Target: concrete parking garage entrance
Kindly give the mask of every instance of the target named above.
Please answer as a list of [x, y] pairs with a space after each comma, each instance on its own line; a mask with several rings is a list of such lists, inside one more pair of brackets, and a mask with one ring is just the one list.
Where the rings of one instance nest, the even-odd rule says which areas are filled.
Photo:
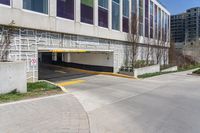
[[[39, 50], [38, 56], [39, 66], [39, 79], [43, 79], [50, 80], [54, 78], [62, 77], [63, 76], [68, 79], [72, 79], [90, 75], [83, 72], [78, 72], [71, 69], [69, 68], [75, 68], [87, 70], [105, 72], [113, 72], [114, 64], [114, 62], [113, 51], [100, 51], [84, 50], [64, 49], [47, 49], [49, 50], [41, 49], [43, 50]], [[62, 66], [65, 69], [61, 69]]]

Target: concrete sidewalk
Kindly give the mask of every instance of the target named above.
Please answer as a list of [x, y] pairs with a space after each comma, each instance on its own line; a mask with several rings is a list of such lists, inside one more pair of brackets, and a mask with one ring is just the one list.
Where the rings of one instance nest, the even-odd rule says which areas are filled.
[[75, 97], [69, 94], [65, 94], [63, 95], [51, 96], [49, 97], [23, 101], [18, 102], [9, 104], [6, 104], [0, 105], [0, 133], [88, 133], [90, 132], [89, 125], [88, 117], [85, 111], [82, 106]]

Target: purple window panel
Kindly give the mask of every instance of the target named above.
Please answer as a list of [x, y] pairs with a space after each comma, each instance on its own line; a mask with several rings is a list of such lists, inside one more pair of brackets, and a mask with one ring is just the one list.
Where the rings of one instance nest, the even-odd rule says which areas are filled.
[[150, 28], [150, 38], [153, 38], [153, 28]]
[[74, 0], [67, 0], [65, 1], [61, 0], [57, 0], [57, 16], [64, 18], [65, 18], [69, 19], [74, 20]]
[[128, 34], [129, 30], [129, 19], [125, 17], [123, 17], [123, 32], [127, 32]]
[[93, 7], [90, 7], [84, 4], [81, 4], [81, 22], [88, 23], [89, 24], [93, 24]]
[[98, 14], [99, 18], [99, 23], [98, 21], [99, 26], [103, 27], [108, 28], [108, 10], [104, 9], [100, 7], [99, 6], [99, 10]]
[[145, 36], [148, 37], [149, 37], [149, 0], [145, 0]]
[[149, 37], [149, 24], [148, 19], [145, 19], [145, 37]]
[[0, 4], [10, 5], [10, 0], [0, 0]]

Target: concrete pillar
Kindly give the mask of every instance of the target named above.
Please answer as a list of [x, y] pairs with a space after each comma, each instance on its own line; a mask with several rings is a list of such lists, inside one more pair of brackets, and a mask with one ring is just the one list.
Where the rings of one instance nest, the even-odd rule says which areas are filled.
[[21, 0], [13, 0], [9, 1], [11, 2], [11, 7], [15, 8], [16, 9], [21, 9], [19, 10], [23, 9], [23, 1]]
[[81, 16], [80, 12], [81, 8], [80, 3], [81, 5], [81, 0], [75, 0], [75, 8], [76, 6], [75, 15], [75, 22], [80, 22], [80, 18]]
[[112, 0], [108, 0], [108, 26], [109, 30], [112, 30]]
[[94, 15], [93, 19], [94, 17], [94, 25], [97, 26], [98, 26], [98, 0], [94, 0], [94, 12], [93, 17]]
[[67, 62], [71, 62], [71, 54], [69, 53], [67, 53]]
[[123, 31], [123, 0], [120, 0], [120, 4], [119, 2], [120, 6], [120, 28], [119, 28], [122, 33]]
[[53, 61], [57, 61], [57, 53], [52, 53], [52, 59]]
[[49, 0], [49, 7], [48, 12], [49, 10], [49, 16], [56, 17], [57, 15], [57, 1], [55, 0]]

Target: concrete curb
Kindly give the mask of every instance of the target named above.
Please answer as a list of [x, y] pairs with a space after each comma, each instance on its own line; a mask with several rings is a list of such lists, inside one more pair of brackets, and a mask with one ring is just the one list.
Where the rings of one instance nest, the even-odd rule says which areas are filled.
[[67, 89], [60, 85], [49, 81], [47, 80], [40, 80], [37, 82], [46, 82], [53, 85], [58, 87], [61, 88], [62, 91], [66, 93], [68, 93]]
[[45, 96], [34, 98], [27, 99], [16, 101], [5, 103], [1, 103], [0, 106], [1, 107], [9, 105], [19, 104], [22, 103], [36, 101], [46, 99], [53, 98], [61, 96], [67, 95], [69, 94], [66, 93], [62, 94], [57, 94], [49, 96]]
[[68, 68], [75, 71], [77, 71], [82, 72], [95, 75], [105, 75], [119, 77], [124, 78], [135, 79], [137, 79], [131, 76], [120, 74], [113, 73], [109, 72], [99, 72], [93, 71], [85, 70], [74, 68]]

